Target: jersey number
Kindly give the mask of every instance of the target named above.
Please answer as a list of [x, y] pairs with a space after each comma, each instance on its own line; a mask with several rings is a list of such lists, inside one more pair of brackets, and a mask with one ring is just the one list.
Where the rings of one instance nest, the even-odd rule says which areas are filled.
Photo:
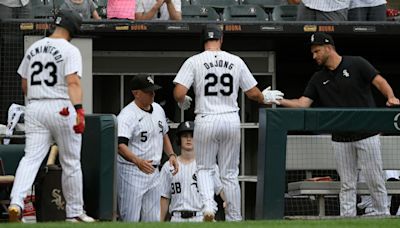
[[146, 131], [144, 131], [140, 133], [140, 137], [141, 137], [140, 141], [142, 142], [146, 142], [148, 138], [147, 133], [149, 132]]
[[[53, 62], [48, 62], [44, 67], [44, 69], [52, 68], [50, 70], [49, 76], [53, 79], [51, 80], [44, 80], [45, 84], [48, 86], [54, 86], [57, 82], [57, 74], [56, 76], [57, 71], [57, 67], [55, 63]], [[36, 79], [35, 76], [39, 75], [43, 70], [43, 65], [41, 62], [35, 61], [31, 66], [34, 70], [32, 74], [31, 75], [31, 85], [41, 85], [42, 83], [42, 81], [40, 79]]]
[[227, 73], [223, 74], [222, 75], [221, 77], [217, 77], [214, 73], [210, 73], [205, 76], [205, 80], [207, 80], [207, 82], [205, 85], [205, 96], [217, 96], [219, 92], [214, 90], [216, 89], [212, 89], [217, 85], [219, 78], [219, 83], [223, 85], [224, 88], [220, 90], [219, 91], [223, 96], [228, 96], [232, 94], [233, 92], [233, 79], [232, 75]]
[[171, 194], [176, 194], [181, 193], [181, 186], [180, 182], [174, 182], [176, 183], [171, 183], [171, 190], [172, 190]]

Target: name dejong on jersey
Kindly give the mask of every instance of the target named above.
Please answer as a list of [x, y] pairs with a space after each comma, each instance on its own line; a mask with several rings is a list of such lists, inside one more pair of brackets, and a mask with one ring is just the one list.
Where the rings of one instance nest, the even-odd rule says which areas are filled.
[[237, 100], [239, 88], [241, 88], [245, 92], [258, 84], [242, 59], [234, 55], [224, 51], [205, 51], [187, 59], [178, 72], [174, 80], [174, 83], [178, 83], [188, 88], [193, 87], [196, 96], [195, 111], [196, 114], [217, 114], [235, 112], [239, 110]]

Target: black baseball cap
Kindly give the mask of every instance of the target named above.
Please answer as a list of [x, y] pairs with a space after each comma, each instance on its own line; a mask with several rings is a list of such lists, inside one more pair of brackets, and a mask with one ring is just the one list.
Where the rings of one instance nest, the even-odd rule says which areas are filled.
[[313, 34], [312, 34], [310, 38], [310, 45], [320, 45], [329, 44], [333, 46], [334, 46], [334, 42], [332, 36], [326, 33], [322, 32], [317, 32]]
[[71, 37], [75, 36], [80, 30], [80, 29], [82, 22], [82, 18], [76, 11], [67, 9], [61, 9], [57, 14], [55, 18], [54, 23], [57, 27], [58, 26], [65, 28], [69, 33]]
[[218, 40], [222, 38], [223, 34], [221, 27], [221, 26], [214, 24], [208, 24], [203, 28], [202, 33], [202, 41], [203, 43], [209, 40]]
[[132, 78], [130, 82], [131, 90], [138, 90], [149, 91], [153, 91], [157, 90], [161, 88], [162, 87], [154, 83], [154, 81], [150, 75], [142, 74], [140, 74]]

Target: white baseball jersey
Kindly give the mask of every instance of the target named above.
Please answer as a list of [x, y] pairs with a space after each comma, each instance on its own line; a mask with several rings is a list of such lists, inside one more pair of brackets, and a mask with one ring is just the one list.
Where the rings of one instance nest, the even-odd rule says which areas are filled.
[[[170, 205], [169, 209], [170, 213], [174, 211], [195, 211], [200, 212], [202, 208], [202, 204], [199, 193], [197, 184], [196, 167], [196, 162], [194, 159], [190, 164], [182, 163], [178, 157], [179, 168], [179, 172], [174, 176], [172, 175], [171, 168], [168, 161], [164, 164], [161, 173], [161, 196], [170, 199]], [[214, 192], [218, 195], [222, 190], [222, 186], [219, 175], [219, 170], [217, 165], [215, 165], [214, 186]]]
[[[136, 3], [136, 13], [141, 13], [150, 11], [152, 7], [156, 4], [156, 0], [137, 0]], [[169, 20], [170, 18], [168, 10], [167, 5], [168, 4], [164, 3], [163, 4], [160, 8], [158, 13], [154, 15], [153, 19], [158, 20]], [[171, 0], [174, 6], [176, 11], [181, 12], [181, 0]]]
[[195, 96], [195, 114], [217, 114], [221, 113], [234, 112], [239, 110], [237, 100], [239, 87], [245, 92], [257, 85], [257, 82], [242, 59], [225, 51], [205, 51], [187, 59], [177, 74], [174, 80], [174, 83], [178, 83], [189, 89], [193, 85]]
[[[163, 138], [165, 134], [167, 134], [169, 128], [166, 119], [165, 112], [159, 104], [153, 102], [152, 107], [153, 109], [151, 113], [143, 110], [138, 107], [134, 102], [132, 102], [122, 109], [118, 117], [118, 137], [124, 137], [129, 139], [128, 147], [135, 154], [142, 159], [154, 161], [153, 165], [158, 165], [161, 159], [163, 148]], [[118, 162], [132, 164], [120, 156], [118, 156]]]
[[28, 87], [27, 98], [28, 100], [51, 99], [69, 99], [65, 77], [65, 76], [76, 73], [80, 76], [82, 75], [82, 58], [79, 49], [64, 39], [47, 38], [43, 38], [32, 45], [27, 51], [18, 69], [18, 74], [25, 79], [27, 79]]

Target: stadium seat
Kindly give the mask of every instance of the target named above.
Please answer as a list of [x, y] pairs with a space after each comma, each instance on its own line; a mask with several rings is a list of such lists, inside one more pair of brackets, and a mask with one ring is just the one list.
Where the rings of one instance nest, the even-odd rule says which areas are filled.
[[190, 5], [185, 5], [187, 6], [182, 6], [182, 16], [183, 20], [196, 20], [219, 21], [220, 17], [218, 13], [211, 7], [204, 6]]
[[269, 21], [268, 16], [265, 12], [260, 6], [254, 5], [232, 5], [234, 6], [229, 6], [225, 8], [223, 12], [222, 19], [225, 21]]
[[186, 6], [191, 5], [191, 1], [189, 0], [181, 0], [181, 4], [182, 6]]
[[258, 5], [264, 8], [269, 8], [273, 9], [275, 6], [280, 5], [286, 5], [287, 3], [287, 1], [277, 0], [241, 0], [241, 3], [239, 4], [248, 5]]
[[282, 5], [287, 5], [287, 1], [285, 0], [241, 0], [241, 3], [239, 4], [248, 5], [258, 5], [264, 9], [264, 10], [268, 15], [270, 20], [271, 19], [272, 21], [272, 12], [275, 6]]
[[275, 6], [272, 12], [272, 20], [275, 21], [295, 21], [297, 16], [297, 5], [278, 5], [280, 6]]
[[191, 4], [193, 5], [206, 6], [210, 6], [217, 9], [223, 9], [228, 6], [235, 5], [239, 5], [239, 0], [191, 0]]
[[54, 11], [53, 4], [47, 0], [31, 0], [32, 13], [34, 18], [49, 18], [54, 17]]

